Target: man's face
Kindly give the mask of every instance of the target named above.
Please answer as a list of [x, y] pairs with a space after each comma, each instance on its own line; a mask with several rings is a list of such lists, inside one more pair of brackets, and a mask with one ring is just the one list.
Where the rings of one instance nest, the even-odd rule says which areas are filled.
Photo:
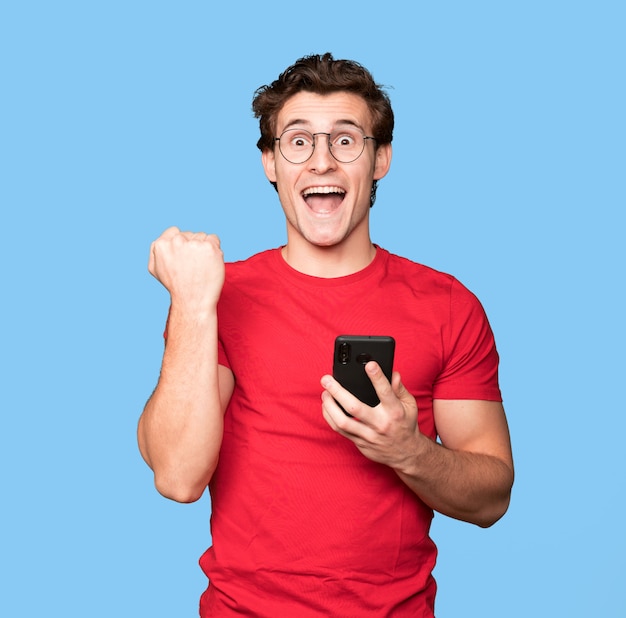
[[[388, 171], [391, 159], [391, 145], [376, 148], [375, 140], [365, 140], [365, 148], [360, 157], [350, 163], [340, 163], [330, 153], [326, 135], [317, 135], [314, 153], [305, 163], [295, 164], [284, 159], [276, 145], [273, 151], [264, 151], [262, 157], [265, 173], [270, 181], [276, 182], [281, 203], [286, 216], [288, 229], [288, 242], [292, 244], [302, 240], [321, 247], [335, 246], [354, 236], [369, 239], [370, 194], [373, 180], [382, 178]], [[287, 100], [276, 119], [276, 138], [287, 129], [300, 128], [312, 133], [329, 133], [346, 126], [358, 128], [363, 135], [371, 135], [372, 127], [371, 115], [364, 100], [357, 95], [345, 92], [323, 95], [301, 92]]]

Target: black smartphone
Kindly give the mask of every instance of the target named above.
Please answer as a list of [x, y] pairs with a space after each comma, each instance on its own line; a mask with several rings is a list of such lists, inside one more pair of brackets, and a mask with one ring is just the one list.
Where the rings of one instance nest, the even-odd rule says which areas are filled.
[[334, 346], [333, 377], [344, 387], [364, 403], [372, 407], [376, 406], [380, 401], [372, 384], [365, 370], [365, 365], [371, 360], [376, 361], [389, 381], [391, 381], [395, 347], [395, 340], [389, 336], [373, 336], [341, 335], [336, 338]]

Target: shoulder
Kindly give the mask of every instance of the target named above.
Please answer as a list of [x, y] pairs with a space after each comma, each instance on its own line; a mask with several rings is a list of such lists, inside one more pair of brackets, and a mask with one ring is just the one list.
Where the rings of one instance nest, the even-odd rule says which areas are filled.
[[481, 303], [474, 293], [453, 275], [381, 249], [385, 253], [384, 280], [385, 284], [393, 285], [404, 290], [422, 302], [432, 305], [438, 306], [440, 310], [445, 309], [455, 312], [460, 310], [469, 311], [480, 310]]
[[249, 269], [253, 269], [259, 266], [268, 265], [276, 259], [276, 257], [280, 250], [279, 248], [273, 248], [262, 251], [242, 260], [232, 261], [226, 262], [226, 269], [231, 272], [235, 273], [240, 272], [244, 272]]
[[270, 249], [256, 254], [244, 260], [225, 262], [225, 279], [220, 298], [219, 307], [223, 315], [225, 309], [230, 309], [243, 303], [247, 306], [257, 304], [263, 299], [269, 300], [280, 284], [279, 267], [279, 249]]
[[225, 266], [226, 278], [226, 284], [235, 284], [240, 281], [257, 280], [266, 276], [275, 276], [280, 249], [270, 249], [253, 255], [243, 260], [230, 262], [226, 262]]
[[390, 281], [399, 281], [410, 287], [418, 289], [432, 293], [437, 291], [445, 293], [449, 293], [454, 286], [461, 285], [455, 277], [449, 273], [443, 272], [426, 265], [392, 253], [384, 249], [380, 249], [386, 257], [385, 264], [385, 277]]
[[447, 281], [455, 278], [452, 275], [435, 269], [422, 263], [417, 262], [410, 259], [390, 252], [381, 248], [380, 250], [387, 256], [388, 268], [400, 271], [407, 274], [421, 275], [435, 279]]

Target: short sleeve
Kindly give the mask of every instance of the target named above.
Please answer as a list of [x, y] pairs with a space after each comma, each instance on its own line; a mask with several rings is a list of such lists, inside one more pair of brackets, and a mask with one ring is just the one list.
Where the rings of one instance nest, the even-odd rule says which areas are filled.
[[502, 400], [498, 379], [499, 358], [491, 328], [484, 310], [477, 297], [455, 279], [450, 287], [449, 313], [447, 326], [443, 333], [444, 359], [443, 367], [434, 384], [433, 399], [472, 399], [498, 401]]

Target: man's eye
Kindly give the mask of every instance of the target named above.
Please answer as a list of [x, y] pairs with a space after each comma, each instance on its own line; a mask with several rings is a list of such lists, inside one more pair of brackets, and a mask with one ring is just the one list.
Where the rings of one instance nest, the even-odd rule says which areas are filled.
[[348, 134], [344, 134], [337, 136], [334, 142], [335, 145], [341, 147], [345, 147], [353, 145], [355, 142], [355, 138]]
[[310, 144], [310, 139], [308, 139], [304, 136], [296, 136], [291, 139], [291, 142], [292, 146], [300, 148], [309, 146]]

